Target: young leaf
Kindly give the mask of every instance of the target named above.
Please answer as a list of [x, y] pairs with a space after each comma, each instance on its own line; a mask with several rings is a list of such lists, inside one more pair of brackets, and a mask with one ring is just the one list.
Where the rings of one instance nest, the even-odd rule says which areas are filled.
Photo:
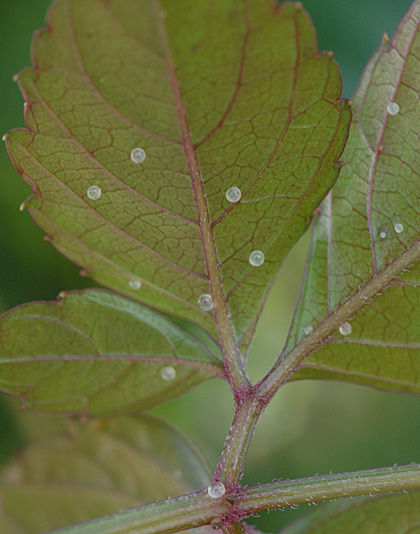
[[307, 514], [282, 530], [281, 534], [381, 534], [387, 533], [398, 534], [404, 534], [408, 532], [417, 532], [420, 519], [420, 492], [416, 491], [408, 494], [387, 495], [382, 497], [358, 499], [354, 502], [346, 500], [324, 506]]
[[[366, 68], [353, 101], [353, 122], [348, 143], [343, 157], [347, 163], [331, 193], [322, 206], [322, 210], [314, 228], [302, 298], [296, 314], [289, 342], [289, 347], [315, 327], [328, 314], [334, 314], [334, 309], [369, 284], [377, 286], [378, 297], [364, 306], [361, 312], [353, 317], [312, 356], [307, 360], [296, 377], [330, 378], [350, 381], [387, 390], [420, 393], [420, 318], [418, 313], [420, 302], [420, 270], [417, 261], [420, 249], [420, 205], [419, 201], [420, 151], [418, 111], [420, 86], [419, 64], [420, 50], [420, 3], [416, 0], [396, 31], [392, 42], [386, 37]], [[384, 284], [384, 273], [392, 267], [394, 277]]]
[[25, 406], [41, 410], [99, 416], [137, 411], [149, 408], [179, 395], [201, 381], [224, 374], [223, 366], [201, 342], [161, 315], [129, 299], [100, 290], [64, 293], [57, 302], [35, 302], [17, 308], [4, 315], [0, 324], [0, 389], [5, 392], [21, 396]]
[[208, 485], [210, 478], [208, 470], [196, 448], [179, 431], [157, 418], [144, 416], [117, 419], [86, 424], [71, 424], [71, 432], [41, 439], [24, 449], [15, 461], [0, 472], [0, 495], [2, 499], [2, 513], [0, 517], [0, 532], [10, 534], [37, 534], [120, 510], [179, 495]]
[[[8, 149], [17, 169], [36, 193], [25, 205], [57, 249], [84, 268], [85, 273], [106, 286], [163, 311], [199, 323], [213, 333], [219, 328], [232, 332], [245, 348], [250, 341], [268, 286], [286, 255], [308, 226], [311, 215], [336, 180], [350, 118], [348, 102], [340, 102], [341, 82], [338, 68], [329, 55], [319, 55], [310, 21], [297, 3], [278, 6], [276, 1], [218, 0], [214, 2], [114, 0], [75, 0], [56, 2], [50, 13], [47, 30], [36, 37], [33, 49], [34, 67], [20, 73], [19, 82], [25, 97], [27, 129], [14, 131], [7, 136]], [[198, 305], [199, 296], [209, 294], [213, 303], [203, 309]], [[253, 264], [249, 261], [252, 251], [262, 251], [258, 255]]]

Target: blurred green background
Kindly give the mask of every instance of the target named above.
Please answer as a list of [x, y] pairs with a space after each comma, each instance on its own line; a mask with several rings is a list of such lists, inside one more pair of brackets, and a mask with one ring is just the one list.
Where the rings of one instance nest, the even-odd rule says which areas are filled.
[[[243, 483], [268, 482], [274, 478], [293, 478], [328, 472], [344, 471], [420, 461], [420, 400], [415, 397], [387, 394], [360, 387], [337, 383], [309, 381], [289, 384], [278, 394], [262, 419], [250, 450]], [[26, 211], [19, 212], [19, 204], [30, 194], [30, 190], [13, 169], [3, 145], [0, 155], [0, 179], [1, 183], [0, 208], [0, 253], [1, 257], [0, 312], [30, 300], [55, 298], [61, 290], [93, 286], [89, 281], [80, 277], [77, 268], [43, 241], [43, 234], [35, 225]], [[410, 4], [410, 0], [303, 0], [303, 5], [312, 17], [317, 31], [320, 49], [333, 51], [342, 71], [345, 97], [351, 96], [368, 58], [378, 45], [384, 32], [391, 35]], [[23, 99], [11, 76], [30, 63], [30, 42], [33, 31], [44, 25], [44, 16], [50, 0], [1, 0], [1, 51], [2, 55], [0, 125], [1, 133], [15, 127], [23, 127]], [[233, 415], [231, 394], [225, 384], [212, 381], [153, 411], [175, 423], [196, 441], [207, 457], [210, 467], [214, 469]], [[260, 378], [277, 356], [285, 340], [289, 323], [299, 294], [307, 243], [307, 235], [292, 252], [275, 285], [260, 323], [250, 356], [249, 371], [254, 380]], [[3, 399], [0, 409], [0, 460], [4, 461], [11, 451], [22, 444], [23, 439]], [[266, 531], [278, 532], [282, 526], [307, 508], [274, 513], [250, 521]]]

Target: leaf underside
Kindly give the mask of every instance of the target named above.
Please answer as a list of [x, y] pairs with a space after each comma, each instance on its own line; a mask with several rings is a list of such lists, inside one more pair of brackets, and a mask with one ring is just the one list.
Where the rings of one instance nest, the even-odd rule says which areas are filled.
[[169, 425], [156, 418], [143, 416], [83, 424], [72, 423], [70, 433], [40, 439], [24, 449], [16, 460], [0, 472], [0, 494], [2, 501], [2, 513], [0, 517], [0, 531], [4, 534], [36, 534], [129, 508], [183, 494], [208, 485], [210, 479], [208, 470], [196, 449], [184, 436]]
[[[321, 213], [314, 228], [302, 298], [297, 310], [289, 341], [289, 347], [306, 334], [361, 286], [392, 262], [398, 265], [400, 254], [408, 249], [419, 250], [420, 196], [419, 192], [420, 166], [419, 114], [420, 72], [420, 2], [416, 1], [398, 28], [391, 42], [385, 37], [380, 48], [368, 63], [353, 100], [353, 122], [343, 158], [347, 163], [331, 193], [323, 203]], [[357, 315], [350, 320], [352, 331], [350, 335], [335, 334], [305, 362], [294, 378], [328, 378], [349, 381], [388, 390], [420, 394], [420, 267], [416, 262]], [[391, 115], [386, 108], [393, 103], [399, 104], [399, 112]]]
[[280, 534], [382, 534], [386, 533], [399, 534], [405, 534], [409, 532], [413, 534], [420, 532], [420, 492], [416, 491], [407, 494], [388, 495], [382, 497], [357, 499], [356, 502], [347, 500], [325, 505], [298, 520], [283, 530]]
[[[309, 225], [312, 214], [339, 175], [338, 160], [345, 144], [350, 116], [348, 103], [338, 101], [342, 86], [338, 69], [329, 55], [319, 55], [310, 21], [299, 5], [286, 3], [279, 7], [274, 0], [161, 1], [155, 0], [58, 0], [50, 12], [47, 31], [39, 33], [33, 44], [34, 67], [20, 72], [19, 83], [27, 103], [25, 115], [28, 128], [9, 132], [6, 143], [15, 167], [37, 193], [26, 202], [28, 210], [56, 248], [84, 269], [85, 274], [111, 289], [167, 313], [195, 322], [216, 335], [216, 311], [228, 303], [224, 320], [231, 316], [237, 343], [247, 351], [268, 288], [287, 253]], [[214, 311], [203, 311], [196, 302], [201, 294], [212, 294]], [[254, 268], [249, 262], [249, 254], [256, 249], [265, 253], [265, 264]], [[234, 185], [243, 193], [239, 202], [229, 203], [224, 193]], [[142, 164], [132, 162], [129, 153], [138, 146], [147, 154]], [[97, 200], [88, 199], [87, 188], [94, 185], [100, 186], [102, 194]], [[141, 283], [141, 290], [129, 289], [132, 281]]]
[[35, 302], [16, 308], [4, 316], [0, 323], [0, 390], [21, 396], [23, 406], [45, 411], [100, 416], [131, 412], [149, 408], [181, 394], [199, 382], [224, 373], [222, 364], [201, 342], [161, 315], [129, 299], [101, 290], [63, 293], [57, 302]]

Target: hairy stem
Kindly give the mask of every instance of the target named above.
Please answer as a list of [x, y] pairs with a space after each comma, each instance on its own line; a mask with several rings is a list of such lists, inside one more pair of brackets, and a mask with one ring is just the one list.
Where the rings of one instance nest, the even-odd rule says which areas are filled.
[[300, 504], [317, 502], [346, 497], [351, 497], [367, 495], [371, 496], [386, 493], [420, 489], [420, 464], [411, 464], [413, 465], [337, 474], [333, 474], [304, 478], [291, 481], [281, 481], [248, 488], [245, 495], [241, 500], [239, 507], [249, 514], [252, 508], [253, 513], [272, 509], [288, 507]]
[[237, 487], [242, 476], [245, 459], [249, 445], [259, 418], [264, 408], [261, 404], [258, 398], [255, 398], [251, 390], [249, 396], [242, 400], [237, 400], [237, 404], [233, 422], [226, 440], [218, 465], [217, 471], [215, 475], [215, 480], [222, 481], [228, 489]]
[[206, 525], [215, 519], [221, 521], [226, 532], [234, 534], [244, 533], [244, 527], [238, 523], [238, 519], [230, 521], [231, 518], [244, 518], [258, 512], [308, 503], [325, 501], [345, 497], [385, 494], [390, 492], [420, 489], [420, 463], [412, 465], [356, 472], [311, 477], [289, 481], [282, 481], [234, 490], [217, 499], [211, 499], [206, 491], [202, 491], [132, 509], [126, 510], [107, 516], [57, 530], [49, 534], [167, 534], [181, 530]]

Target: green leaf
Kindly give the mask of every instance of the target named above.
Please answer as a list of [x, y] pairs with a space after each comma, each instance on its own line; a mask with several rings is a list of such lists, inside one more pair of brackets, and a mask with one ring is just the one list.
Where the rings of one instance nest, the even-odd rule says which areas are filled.
[[0, 531], [4, 534], [35, 534], [118, 511], [123, 508], [129, 508], [183, 494], [208, 485], [210, 476], [201, 456], [189, 440], [173, 427], [156, 418], [143, 416], [122, 418], [85, 424], [71, 423], [70, 432], [38, 440], [23, 450], [17, 459], [0, 472], [0, 495], [2, 502], [2, 513], [0, 517]]
[[19, 307], [4, 315], [0, 324], [0, 389], [5, 392], [21, 396], [24, 406], [44, 411], [73, 413], [99, 416], [144, 410], [179, 395], [201, 381], [224, 374], [223, 366], [205, 345], [166, 318], [139, 304], [123, 297], [99, 290], [63, 293], [57, 302], [36, 302]]
[[[214, 335], [217, 329], [234, 331], [238, 342], [247, 350], [269, 285], [285, 256], [307, 227], [313, 212], [336, 180], [350, 118], [348, 102], [338, 101], [342, 89], [339, 71], [329, 54], [319, 55], [311, 22], [298, 4], [278, 4], [273, 0], [252, 1], [232, 0], [203, 1], [141, 0], [62, 0], [55, 3], [48, 19], [48, 30], [37, 35], [33, 48], [34, 68], [23, 70], [18, 79], [25, 97], [27, 129], [14, 131], [7, 136], [8, 149], [16, 168], [37, 193], [25, 205], [57, 249], [83, 268], [85, 273], [107, 287], [167, 313], [199, 323]], [[212, 294], [214, 311], [203, 311], [197, 301], [201, 294]], [[230, 203], [224, 194], [230, 187], [238, 187], [243, 195], [238, 203]], [[249, 254], [256, 249], [266, 254], [263, 266], [250, 265]], [[130, 160], [131, 151], [138, 146], [146, 152], [141, 164]], [[102, 195], [94, 201], [87, 196], [87, 188], [99, 185]], [[140, 290], [130, 288], [130, 282], [142, 282]]]
[[352, 502], [347, 500], [341, 501], [321, 507], [315, 511], [307, 514], [281, 531], [281, 534], [381, 534], [389, 533], [396, 534], [404, 534], [408, 532], [414, 534], [419, 532], [420, 514], [420, 492], [416, 491], [405, 494], [401, 494], [372, 498], [362, 498]]
[[[419, 201], [420, 149], [418, 112], [420, 85], [419, 59], [420, 55], [420, 2], [416, 1], [398, 28], [391, 42], [385, 37], [380, 48], [369, 62], [355, 95], [353, 106], [353, 122], [343, 159], [347, 162], [331, 194], [324, 202], [313, 232], [302, 299], [298, 307], [288, 345], [293, 345], [339, 306], [368, 282], [372, 285], [377, 284], [378, 297], [365, 305], [360, 313], [349, 319], [351, 335], [342, 335], [338, 332], [328, 339], [314, 355], [307, 359], [295, 378], [327, 378], [344, 380], [388, 390], [420, 393], [420, 269], [418, 263], [406, 264], [404, 257], [417, 257], [420, 249], [420, 205]], [[397, 276], [386, 285], [381, 282], [382, 272], [389, 266]], [[388, 112], [388, 104], [397, 103], [400, 109], [396, 115]]]

